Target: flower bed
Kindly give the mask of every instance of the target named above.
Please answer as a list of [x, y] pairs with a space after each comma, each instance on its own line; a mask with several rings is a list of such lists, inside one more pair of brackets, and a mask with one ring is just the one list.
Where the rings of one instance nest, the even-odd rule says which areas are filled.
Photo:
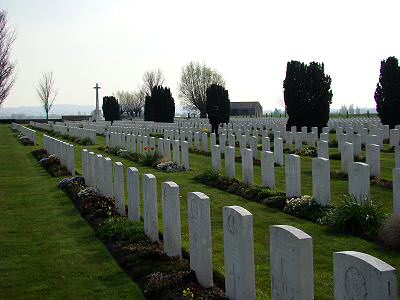
[[157, 164], [156, 167], [157, 170], [169, 173], [172, 172], [182, 172], [187, 170], [182, 166], [179, 166], [176, 162], [170, 161], [164, 161]]
[[378, 242], [382, 240], [389, 241], [391, 246], [393, 243], [388, 236], [387, 232], [395, 232], [399, 238], [393, 238], [395, 241], [400, 240], [400, 236], [399, 231], [395, 231], [391, 229], [383, 233], [384, 238], [380, 238], [382, 227], [385, 221], [386, 217], [381, 211], [381, 206], [374, 204], [369, 198], [365, 203], [361, 205], [350, 195], [343, 195], [343, 199], [339, 202], [337, 206], [322, 206], [315, 201], [311, 196], [305, 195], [299, 197], [287, 198], [284, 193], [279, 192], [253, 185], [244, 184], [236, 179], [231, 179], [211, 170], [207, 170], [193, 178], [196, 181], [242, 197], [249, 200], [262, 203], [272, 208], [278, 209], [286, 213], [302, 219], [308, 220], [319, 225], [324, 225], [334, 231], [349, 234]]
[[194, 177], [194, 180], [230, 193], [235, 194], [249, 200], [260, 202], [267, 198], [278, 196], [284, 196], [284, 194], [280, 192], [277, 192], [267, 188], [263, 188], [255, 185], [250, 185], [239, 181], [235, 178], [229, 178], [224, 176], [219, 173], [212, 170], [208, 170]]
[[23, 135], [19, 134], [18, 133], [17, 137], [20, 142], [25, 146], [32, 146], [34, 145], [33, 141], [32, 141], [27, 137]]
[[[94, 229], [98, 238], [105, 244], [110, 252], [124, 270], [134, 281], [138, 283], [147, 299], [227, 299], [222, 289], [215, 287], [205, 289], [198, 284], [195, 275], [190, 269], [190, 263], [186, 253], [183, 258], [171, 258], [164, 254], [162, 242], [151, 243], [144, 234], [143, 223], [129, 220], [125, 217], [117, 216], [115, 209], [115, 200], [99, 195], [95, 190], [86, 187], [82, 177], [73, 177], [62, 180], [59, 185], [72, 200], [82, 215]], [[223, 279], [219, 281], [223, 284]]]
[[61, 165], [59, 158], [53, 155], [48, 156], [47, 151], [44, 149], [37, 149], [30, 152], [48, 172], [50, 175], [54, 177], [65, 176], [71, 175], [65, 166]]
[[179, 172], [188, 171], [184, 167], [180, 166], [173, 162], [168, 160], [164, 160], [157, 150], [154, 150], [154, 148], [146, 147], [144, 149], [144, 154], [136, 153], [131, 152], [123, 149], [107, 147], [106, 148], [102, 147], [98, 147], [99, 150], [113, 155], [122, 157], [122, 158], [136, 162], [146, 166], [154, 168], [160, 171], [167, 172]]

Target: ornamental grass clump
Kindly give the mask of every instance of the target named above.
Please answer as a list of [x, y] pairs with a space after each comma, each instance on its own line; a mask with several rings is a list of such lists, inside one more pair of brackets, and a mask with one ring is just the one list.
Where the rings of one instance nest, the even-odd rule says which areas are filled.
[[368, 198], [360, 204], [354, 196], [348, 195], [344, 195], [340, 202], [338, 204], [332, 211], [327, 222], [328, 225], [338, 232], [346, 233], [374, 240], [377, 236], [383, 224], [386, 217], [382, 210], [382, 205], [376, 205]]
[[324, 213], [324, 207], [315, 201], [315, 199], [308, 195], [304, 195], [299, 198], [292, 198], [286, 201], [286, 204], [284, 208], [284, 212], [299, 218], [309, 220], [313, 222], [317, 222], [317, 220], [323, 217]]
[[156, 167], [157, 163], [158, 164], [162, 157], [157, 150], [154, 149], [154, 147], [144, 147], [144, 154], [141, 162], [146, 166], [152, 167]]
[[400, 215], [398, 214], [393, 214], [386, 220], [379, 235], [379, 240], [386, 246], [392, 249], [399, 251], [400, 249]]
[[95, 145], [94, 144], [90, 138], [86, 137], [84, 138], [79, 140], [78, 143], [82, 145], [89, 146]]

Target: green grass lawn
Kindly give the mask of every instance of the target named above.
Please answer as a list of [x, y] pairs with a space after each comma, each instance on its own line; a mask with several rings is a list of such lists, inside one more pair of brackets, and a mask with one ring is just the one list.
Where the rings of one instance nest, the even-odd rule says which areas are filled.
[[[190, 153], [190, 165], [193, 170], [189, 172], [177, 173], [166, 173], [96, 150], [99, 145], [104, 146], [105, 137], [98, 137], [98, 146], [82, 146], [75, 144], [75, 158], [77, 171], [81, 174], [81, 150], [85, 148], [111, 158], [114, 162], [119, 161], [123, 163], [125, 168], [133, 166], [137, 167], [141, 175], [147, 173], [154, 174], [157, 178], [160, 225], [159, 229], [162, 230], [161, 189], [161, 183], [165, 181], [174, 181], [180, 186], [181, 200], [182, 242], [184, 248], [189, 251], [189, 242], [187, 212], [187, 193], [197, 191], [202, 192], [209, 196], [211, 201], [211, 209], [213, 260], [214, 269], [224, 273], [223, 240], [223, 220], [222, 207], [229, 205], [239, 205], [250, 211], [254, 217], [254, 245], [257, 293], [257, 299], [270, 299], [271, 289], [269, 263], [269, 225], [285, 224], [294, 226], [304, 231], [313, 237], [314, 253], [314, 267], [315, 299], [333, 299], [333, 252], [347, 250], [364, 252], [382, 259], [396, 268], [400, 268], [400, 254], [386, 249], [377, 244], [347, 235], [334, 234], [324, 227], [307, 221], [296, 218], [261, 204], [249, 201], [237, 196], [194, 182], [193, 177], [211, 166], [211, 157]], [[311, 174], [311, 157], [301, 157], [302, 177], [302, 194], [311, 194], [312, 187]], [[386, 212], [390, 212], [392, 208], [392, 190], [371, 186], [371, 192], [372, 198], [383, 203]], [[337, 180], [332, 180], [332, 191], [334, 204], [347, 191], [347, 181]], [[285, 191], [284, 167], [279, 167], [275, 169], [278, 189]], [[391, 163], [394, 167], [393, 154], [382, 154], [387, 161], [387, 166], [382, 164], [382, 168], [390, 168], [390, 170], [383, 170], [386, 175], [391, 174]], [[261, 182], [261, 174], [260, 167], [254, 166], [256, 184]], [[340, 161], [331, 161], [331, 169], [340, 170]], [[236, 167], [237, 178], [241, 180], [241, 165], [237, 162]], [[42, 134], [38, 132], [38, 142], [42, 141]]]
[[8, 127], [1, 124], [0, 132], [0, 299], [144, 299], [141, 290], [120, 268], [102, 243], [96, 238], [92, 229], [80, 215], [70, 200], [58, 187], [59, 179], [50, 177], [29, 153], [34, 148], [22, 146]]

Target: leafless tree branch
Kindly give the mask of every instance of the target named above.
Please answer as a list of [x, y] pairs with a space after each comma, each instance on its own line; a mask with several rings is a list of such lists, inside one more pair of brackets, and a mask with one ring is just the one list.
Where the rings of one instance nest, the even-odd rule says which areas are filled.
[[48, 119], [48, 114], [52, 107], [58, 92], [55, 88], [55, 81], [53, 76], [53, 72], [44, 72], [42, 75], [36, 88], [37, 94], [41, 102], [46, 114], [46, 119]]
[[191, 62], [182, 68], [181, 80], [178, 87], [179, 91], [179, 95], [181, 99], [181, 104], [183, 108], [190, 111], [195, 110], [199, 110], [201, 118], [206, 116], [206, 91], [208, 87], [212, 84], [217, 84], [225, 86], [225, 82], [220, 73], [206, 66], [197, 62]]
[[142, 93], [145, 93], [145, 95], [151, 95], [151, 93], [152, 89], [156, 86], [162, 86], [165, 81], [165, 77], [163, 73], [160, 69], [154, 69], [156, 70], [146, 71], [143, 76], [143, 83], [140, 89]]
[[14, 76], [16, 65], [16, 61], [12, 61], [10, 56], [11, 50], [12, 45], [16, 38], [16, 34], [14, 30], [10, 30], [7, 25], [8, 21], [7, 14], [5, 10], [0, 10], [0, 105], [4, 102], [10, 91], [15, 82], [15, 76]]

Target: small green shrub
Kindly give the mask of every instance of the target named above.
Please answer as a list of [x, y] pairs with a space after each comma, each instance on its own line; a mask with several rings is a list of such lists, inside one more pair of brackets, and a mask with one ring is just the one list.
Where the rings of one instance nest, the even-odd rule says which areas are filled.
[[335, 231], [345, 233], [351, 234], [371, 239], [375, 239], [385, 220], [385, 215], [382, 211], [382, 205], [376, 205], [369, 199], [363, 204], [358, 204], [357, 200], [352, 195], [344, 195], [340, 202], [338, 204], [332, 211], [326, 223], [332, 227]]
[[336, 140], [331, 140], [333, 141], [329, 142], [329, 147], [333, 148], [337, 148], [338, 146], [338, 141]]
[[146, 166], [152, 167], [156, 167], [156, 166], [160, 161], [162, 157], [161, 156], [158, 151], [153, 149], [148, 149], [154, 151], [153, 153], [150, 151], [146, 151], [146, 148], [144, 153], [143, 158], [141, 162]]
[[96, 232], [97, 235], [101, 240], [106, 242], [111, 240], [115, 240], [122, 241], [120, 240], [135, 242], [141, 240], [146, 240], [146, 237], [144, 233], [143, 223], [139, 222], [131, 221], [129, 219], [122, 217], [114, 217], [105, 221]]
[[107, 153], [117, 156], [119, 153], [120, 149], [117, 147], [107, 147], [106, 150]]
[[334, 160], [341, 160], [341, 153], [330, 153], [329, 155], [329, 159]]
[[136, 162], [142, 161], [143, 159], [143, 155], [139, 153], [136, 153], [121, 149], [119, 151], [118, 149], [117, 155], [123, 158]]
[[379, 240], [386, 246], [395, 250], [400, 250], [400, 215], [396, 214], [394, 214], [388, 218], [385, 222], [379, 235]]
[[274, 196], [262, 200], [262, 203], [272, 208], [276, 208], [280, 210], [283, 210], [286, 205], [287, 198], [285, 197], [287, 196]]
[[90, 146], [95, 144], [91, 141], [91, 139], [87, 137], [81, 140], [79, 140], [79, 142], [81, 145]]
[[324, 216], [324, 208], [314, 200], [311, 196], [304, 195], [299, 198], [292, 198], [286, 201], [286, 205], [284, 208], [284, 212], [299, 218], [305, 219], [310, 221], [315, 222]]
[[392, 146], [386, 149], [382, 148], [384, 149], [381, 149], [381, 152], [386, 153], [393, 153], [395, 152], [395, 148], [396, 147]]

